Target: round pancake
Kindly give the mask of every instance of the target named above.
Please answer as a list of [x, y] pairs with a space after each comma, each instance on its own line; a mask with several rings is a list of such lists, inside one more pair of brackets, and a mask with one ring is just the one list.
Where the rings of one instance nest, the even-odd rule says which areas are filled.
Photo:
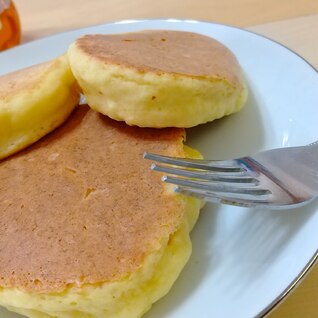
[[72, 70], [80, 85], [86, 97], [88, 104], [94, 109], [114, 119], [142, 127], [190, 127], [228, 115], [241, 109], [247, 99], [247, 91], [240, 66], [232, 52], [219, 42], [209, 37], [189, 32], [152, 30], [132, 33], [97, 35], [86, 35], [76, 40], [70, 47], [68, 53]]
[[22, 149], [36, 141], [46, 134], [50, 132], [65, 121], [79, 101], [79, 96], [78, 87], [72, 74], [66, 56], [62, 56], [52, 61], [34, 66], [9, 74], [0, 77], [0, 160]]
[[112, 120], [82, 106], [77, 108], [65, 124], [30, 147], [0, 163], [0, 225], [2, 229], [0, 233], [0, 304], [30, 317], [78, 317], [79, 312], [84, 317], [122, 317], [127, 317], [127, 309], [132, 310], [128, 317], [138, 317], [149, 308], [151, 304], [167, 292], [190, 256], [189, 231], [196, 219], [200, 205], [199, 201], [177, 195], [161, 181], [161, 176], [151, 171], [148, 162], [142, 159], [143, 152], [148, 151], [174, 156], [186, 156], [183, 145], [184, 129], [169, 129], [161, 130], [132, 127]]

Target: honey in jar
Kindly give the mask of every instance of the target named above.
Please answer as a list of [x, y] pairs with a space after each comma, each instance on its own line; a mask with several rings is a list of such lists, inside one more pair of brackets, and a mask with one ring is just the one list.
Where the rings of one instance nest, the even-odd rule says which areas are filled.
[[19, 44], [21, 37], [21, 33], [19, 17], [15, 7], [11, 0], [0, 0], [0, 50], [4, 50], [13, 46]]

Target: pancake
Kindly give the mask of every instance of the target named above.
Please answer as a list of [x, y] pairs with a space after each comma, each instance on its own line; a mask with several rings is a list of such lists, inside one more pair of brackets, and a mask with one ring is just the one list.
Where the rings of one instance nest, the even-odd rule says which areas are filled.
[[91, 110], [86, 106], [79, 106], [64, 125], [25, 150], [0, 162], [0, 226], [0, 305], [29, 317], [44, 318], [52, 317], [67, 318], [92, 318], [103, 317], [130, 318], [139, 317], [150, 308], [151, 304], [167, 293], [190, 256], [191, 248], [189, 233], [198, 216], [201, 201], [175, 194], [171, 187], [162, 182], [160, 174], [154, 173], [149, 169], [149, 162], [142, 159], [143, 152], [148, 151], [173, 156], [185, 157], [186, 153], [183, 143], [185, 133], [183, 129], [142, 129], [114, 121]]
[[209, 37], [194, 33], [177, 31], [152, 30], [130, 33], [99, 35], [86, 35], [76, 40], [69, 48], [68, 54], [72, 71], [82, 89], [88, 103], [91, 108], [119, 121], [124, 121], [128, 124], [143, 127], [191, 127], [214, 120], [238, 111], [242, 108], [247, 98], [247, 91], [240, 65], [231, 51], [219, 42]]
[[50, 132], [64, 122], [79, 101], [79, 95], [78, 88], [69, 66], [66, 55], [52, 61], [34, 66], [9, 74], [0, 77], [0, 160], [22, 149], [38, 140], [46, 134]]

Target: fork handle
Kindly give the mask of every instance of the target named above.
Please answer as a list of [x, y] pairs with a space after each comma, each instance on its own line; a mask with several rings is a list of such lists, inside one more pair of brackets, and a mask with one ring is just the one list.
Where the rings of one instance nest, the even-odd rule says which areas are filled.
[[283, 180], [290, 177], [290, 186], [296, 184], [302, 186], [305, 191], [318, 196], [318, 140], [316, 142], [307, 146], [281, 148], [279, 151], [275, 150], [271, 150], [257, 154], [252, 158], [265, 167], [274, 175]]

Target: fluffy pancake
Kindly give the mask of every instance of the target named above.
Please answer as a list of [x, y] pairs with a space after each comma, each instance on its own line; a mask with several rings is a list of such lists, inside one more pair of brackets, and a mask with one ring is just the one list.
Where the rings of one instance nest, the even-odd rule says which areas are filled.
[[31, 67], [0, 77], [0, 159], [10, 155], [33, 143], [63, 123], [78, 103], [79, 99], [78, 87], [72, 74], [66, 56], [63, 56], [52, 61]]
[[200, 206], [200, 201], [174, 194], [170, 187], [162, 183], [159, 175], [150, 171], [148, 162], [142, 159], [143, 151], [149, 151], [174, 156], [186, 156], [183, 145], [184, 129], [155, 130], [127, 126], [80, 106], [65, 124], [33, 145], [18, 154], [0, 162], [0, 227], [0, 304], [30, 317], [91, 317], [140, 317], [154, 302], [168, 291], [189, 257], [191, 250], [189, 232], [197, 217]]
[[107, 35], [87, 35], [76, 40], [70, 47], [68, 53], [72, 70], [80, 85], [86, 97], [88, 104], [94, 109], [114, 119], [142, 127], [190, 127], [213, 120], [240, 110], [247, 98], [247, 91], [240, 66], [231, 51], [217, 41], [209, 37], [189, 32], [152, 30], [139, 32]]

